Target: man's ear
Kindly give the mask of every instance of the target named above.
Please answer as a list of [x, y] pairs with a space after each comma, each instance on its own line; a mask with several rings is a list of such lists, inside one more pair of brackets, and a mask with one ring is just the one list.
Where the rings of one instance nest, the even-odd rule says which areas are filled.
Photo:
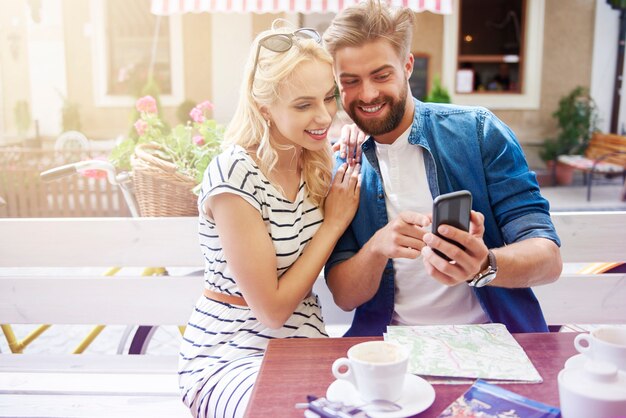
[[406, 60], [405, 65], [406, 77], [407, 81], [411, 76], [414, 68], [414, 57], [412, 53], [409, 53]]

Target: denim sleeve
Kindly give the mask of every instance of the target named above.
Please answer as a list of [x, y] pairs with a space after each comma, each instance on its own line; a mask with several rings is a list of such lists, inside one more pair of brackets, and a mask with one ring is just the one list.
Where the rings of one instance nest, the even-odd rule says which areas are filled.
[[487, 181], [490, 204], [497, 224], [502, 233], [505, 243], [511, 243], [530, 238], [545, 238], [551, 240], [560, 246], [560, 241], [550, 217], [548, 201], [542, 196], [534, 173], [530, 171], [524, 154], [513, 132], [501, 121], [490, 112], [485, 110], [482, 129], [482, 153], [484, 172]]
[[345, 261], [355, 255], [358, 251], [358, 245], [350, 226], [339, 239], [328, 260], [325, 266], [325, 277], [328, 273], [335, 265]]

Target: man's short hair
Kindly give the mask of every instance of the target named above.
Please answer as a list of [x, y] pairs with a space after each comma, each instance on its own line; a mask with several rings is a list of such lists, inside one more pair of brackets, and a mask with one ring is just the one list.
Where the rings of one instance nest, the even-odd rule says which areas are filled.
[[383, 39], [388, 41], [395, 50], [399, 57], [403, 57], [409, 54], [411, 46], [414, 20], [414, 12], [408, 8], [390, 8], [384, 0], [368, 0], [342, 10], [334, 19], [329, 27], [324, 33], [323, 38], [326, 48], [334, 58], [337, 50], [346, 47], [360, 47], [366, 43]]

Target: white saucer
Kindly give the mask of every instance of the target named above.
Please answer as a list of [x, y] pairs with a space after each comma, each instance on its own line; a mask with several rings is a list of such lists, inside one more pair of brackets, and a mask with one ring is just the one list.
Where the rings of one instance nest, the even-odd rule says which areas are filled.
[[[405, 379], [401, 397], [396, 403], [402, 406], [402, 410], [390, 412], [375, 412], [370, 410], [366, 410], [367, 414], [372, 418], [403, 418], [415, 415], [425, 410], [432, 405], [435, 399], [435, 393], [434, 389], [430, 383], [418, 376], [406, 373]], [[335, 402], [343, 402], [344, 404], [357, 406], [367, 403], [362, 400], [355, 387], [348, 381], [341, 379], [337, 379], [328, 387], [326, 396], [328, 400]]]
[[585, 363], [589, 360], [588, 357], [583, 354], [577, 354], [567, 359], [564, 365], [565, 368], [580, 368], [584, 367]]

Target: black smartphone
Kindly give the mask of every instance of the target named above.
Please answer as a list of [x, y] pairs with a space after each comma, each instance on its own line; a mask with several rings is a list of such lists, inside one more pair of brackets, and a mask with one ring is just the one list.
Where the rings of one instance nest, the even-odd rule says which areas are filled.
[[[456, 245], [462, 249], [465, 248], [460, 244], [442, 236], [437, 232], [439, 225], [446, 224], [465, 231], [469, 231], [470, 221], [470, 215], [472, 204], [472, 196], [470, 192], [466, 190], [462, 190], [437, 196], [434, 200], [433, 205], [433, 215], [432, 232], [441, 238]], [[449, 258], [438, 250], [433, 250], [441, 257], [449, 261]]]

